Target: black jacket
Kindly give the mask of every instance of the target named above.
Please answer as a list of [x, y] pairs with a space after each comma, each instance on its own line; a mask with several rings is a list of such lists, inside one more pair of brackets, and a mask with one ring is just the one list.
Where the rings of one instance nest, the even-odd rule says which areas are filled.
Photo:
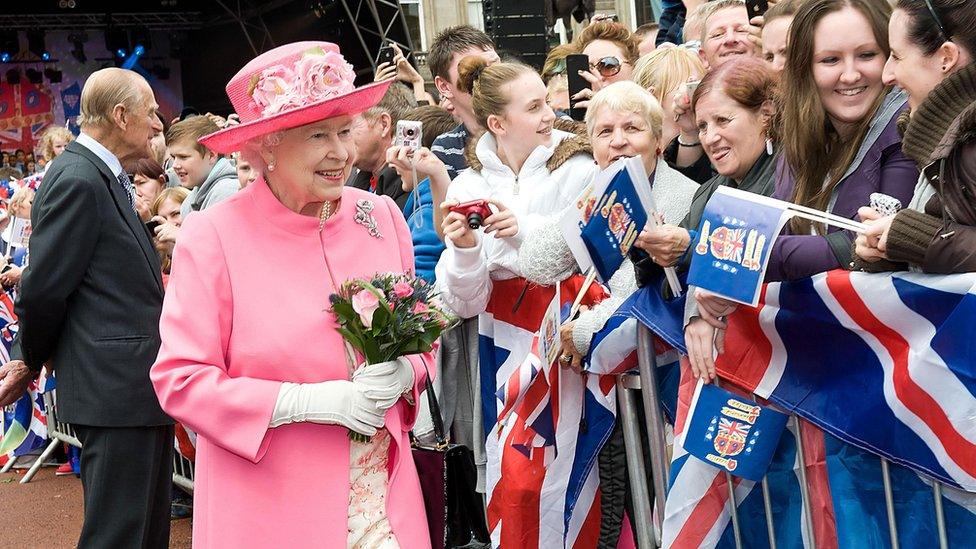
[[[410, 193], [403, 191], [401, 178], [394, 168], [387, 166], [379, 174], [375, 191], [376, 194], [389, 197], [394, 200], [402, 212]], [[360, 171], [349, 181], [348, 185], [363, 190], [370, 190], [370, 181], [372, 174], [371, 172]]]
[[162, 412], [148, 375], [160, 347], [159, 322], [163, 297], [160, 263], [149, 233], [129, 203], [124, 190], [104, 162], [86, 147], [74, 142], [51, 164], [33, 201], [29, 267], [24, 272], [15, 309], [21, 326], [10, 355], [24, 360], [32, 370], [38, 370], [50, 359], [56, 371], [60, 419], [68, 422], [87, 426], [130, 427], [172, 424], [172, 420]]

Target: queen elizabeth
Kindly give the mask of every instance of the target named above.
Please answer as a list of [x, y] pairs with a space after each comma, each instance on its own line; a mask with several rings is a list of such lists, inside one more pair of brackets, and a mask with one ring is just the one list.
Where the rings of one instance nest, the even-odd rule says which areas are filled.
[[[328, 300], [345, 280], [413, 269], [413, 254], [408, 227], [393, 200], [344, 186], [356, 153], [350, 130], [354, 116], [379, 102], [390, 82], [354, 88], [354, 72], [333, 43], [303, 42], [282, 46], [256, 57], [234, 76], [225, 89], [242, 123], [202, 138], [203, 145], [222, 154], [237, 151], [262, 173], [254, 183], [219, 205], [185, 218], [175, 254], [160, 325], [162, 347], [150, 375], [164, 411], [198, 433], [193, 530], [193, 547], [430, 547], [422, 495], [407, 436], [415, 418], [418, 387], [422, 387], [431, 356], [414, 355], [392, 362], [352, 368]], [[368, 443], [350, 441], [349, 430], [372, 437]]]

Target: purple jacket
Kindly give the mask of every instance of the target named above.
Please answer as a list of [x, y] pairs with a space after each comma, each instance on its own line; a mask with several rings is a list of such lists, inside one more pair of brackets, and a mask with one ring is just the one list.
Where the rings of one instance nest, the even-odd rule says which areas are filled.
[[[834, 188], [830, 213], [856, 220], [858, 207], [869, 205], [871, 193], [883, 193], [899, 199], [904, 206], [910, 202], [919, 176], [917, 164], [902, 152], [900, 134], [896, 126], [899, 114], [907, 108], [905, 93], [895, 87], [881, 105], [854, 161], [839, 184]], [[766, 275], [766, 281], [795, 280], [842, 267], [846, 268], [851, 260], [853, 233], [828, 225], [827, 235], [793, 235], [788, 225], [774, 243]], [[782, 156], [777, 167], [775, 198], [790, 202], [796, 181]]]

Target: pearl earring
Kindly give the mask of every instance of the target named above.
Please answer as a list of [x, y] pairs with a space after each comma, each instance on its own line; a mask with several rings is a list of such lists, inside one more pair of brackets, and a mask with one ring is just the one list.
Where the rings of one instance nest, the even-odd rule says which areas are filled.
[[272, 160], [268, 165], [268, 170], [269, 172], [273, 172], [275, 170], [276, 166], [275, 167], [275, 162]]
[[766, 147], [766, 151], [769, 156], [773, 155], [774, 151], [773, 146], [773, 142], [771, 138], [767, 138], [765, 143]]

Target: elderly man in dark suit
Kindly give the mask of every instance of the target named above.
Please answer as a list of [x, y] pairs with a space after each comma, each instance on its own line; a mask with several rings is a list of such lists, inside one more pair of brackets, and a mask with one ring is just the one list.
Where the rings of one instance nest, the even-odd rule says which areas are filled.
[[8, 363], [0, 367], [0, 406], [14, 401], [46, 364], [56, 370], [60, 419], [73, 424], [83, 445], [81, 468], [86, 513], [78, 547], [168, 547], [173, 435], [172, 420], [162, 412], [148, 376], [160, 345], [158, 326], [163, 297], [160, 264], [149, 232], [134, 210], [134, 187], [121, 165], [151, 155], [151, 139], [162, 130], [152, 89], [139, 74], [109, 67], [91, 74], [81, 94], [81, 135], [51, 164], [35, 197], [32, 212], [31, 261], [24, 274], [16, 307], [21, 327]]

